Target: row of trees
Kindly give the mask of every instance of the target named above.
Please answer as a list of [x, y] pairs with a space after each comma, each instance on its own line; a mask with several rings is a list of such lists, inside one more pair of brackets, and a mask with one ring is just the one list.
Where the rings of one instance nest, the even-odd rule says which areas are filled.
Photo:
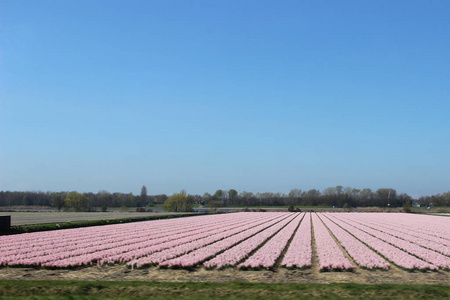
[[[163, 204], [169, 197], [165, 195], [147, 195], [147, 188], [143, 185], [140, 195], [134, 195], [131, 193], [109, 193], [108, 191], [102, 190], [97, 193], [82, 193], [88, 200], [88, 208], [101, 207], [99, 208], [116, 207], [143, 207], [150, 206], [154, 204]], [[49, 206], [54, 207], [60, 210], [67, 207], [65, 201], [67, 197], [71, 192], [36, 192], [0, 191], [0, 207], [15, 206]]]
[[[143, 186], [139, 195], [134, 195], [130, 193], [112, 193], [102, 190], [97, 193], [82, 193], [87, 199], [87, 208], [98, 207], [102, 208], [113, 207], [150, 207], [156, 204], [165, 204], [165, 209], [177, 211], [185, 210], [195, 204], [201, 204], [212, 208], [236, 206], [240, 207], [263, 206], [331, 206], [340, 207], [349, 206], [354, 207], [358, 206], [401, 207], [407, 202], [414, 202], [423, 206], [450, 206], [450, 192], [442, 194], [420, 197], [417, 201], [404, 193], [398, 194], [395, 189], [383, 188], [373, 191], [369, 188], [361, 189], [339, 186], [326, 188], [322, 191], [312, 189], [305, 191], [298, 189], [293, 189], [288, 193], [275, 193], [267, 192], [263, 193], [239, 192], [235, 189], [225, 190], [219, 189], [214, 194], [206, 193], [202, 196], [198, 195], [189, 195], [184, 191], [169, 197], [165, 195], [148, 195], [147, 188]], [[0, 191], [0, 206], [50, 206], [59, 209], [68, 208], [66, 200], [70, 192], [20, 192]]]
[[419, 205], [424, 206], [450, 206], [450, 191], [445, 193], [436, 195], [420, 197], [417, 202]]
[[397, 194], [396, 190], [389, 188], [384, 188], [373, 191], [370, 189], [358, 189], [349, 187], [338, 186], [326, 188], [323, 192], [316, 189], [311, 189], [307, 191], [303, 191], [299, 189], [292, 189], [288, 194], [282, 193], [273, 193], [269, 192], [263, 193], [258, 193], [244, 192], [238, 193], [233, 189], [228, 191], [218, 190], [213, 194], [205, 193], [202, 198], [204, 204], [219, 202], [223, 206], [320, 206], [328, 206], [343, 207], [344, 205], [356, 207], [361, 206], [400, 207], [407, 201], [412, 201], [412, 198], [406, 194]]

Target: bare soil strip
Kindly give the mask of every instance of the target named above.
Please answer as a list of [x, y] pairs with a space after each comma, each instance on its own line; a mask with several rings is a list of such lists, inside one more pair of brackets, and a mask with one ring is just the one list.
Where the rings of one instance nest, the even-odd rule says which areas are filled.
[[273, 271], [260, 270], [256, 271], [245, 271], [229, 268], [222, 270], [208, 270], [201, 268], [191, 271], [185, 270], [161, 269], [154, 267], [146, 269], [138, 269], [132, 270], [123, 265], [114, 265], [101, 267], [90, 267], [71, 270], [64, 269], [58, 270], [23, 268], [0, 268], [0, 280], [55, 280], [114, 281], [151, 281], [174, 282], [230, 282], [234, 281], [245, 282], [288, 283], [344, 283], [377, 284], [387, 283], [394, 284], [437, 284], [450, 286], [450, 272], [443, 271], [433, 272], [410, 272], [394, 268], [388, 271], [359, 269], [355, 272], [321, 272], [316, 268], [300, 270], [290, 270], [283, 268]]

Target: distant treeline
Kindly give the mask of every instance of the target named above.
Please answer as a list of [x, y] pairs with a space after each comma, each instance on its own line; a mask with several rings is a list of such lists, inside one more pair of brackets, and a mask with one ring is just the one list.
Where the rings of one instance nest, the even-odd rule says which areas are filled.
[[[304, 191], [293, 189], [288, 193], [253, 193], [244, 191], [240, 193], [233, 189], [227, 190], [217, 190], [214, 194], [194, 195], [188, 195], [195, 203], [211, 207], [227, 207], [236, 206], [241, 207], [264, 206], [323, 206], [346, 207], [367, 207], [371, 206], [384, 207], [402, 207], [406, 202], [417, 204], [421, 206], [450, 206], [450, 192], [429, 196], [425, 196], [413, 200], [407, 193], [397, 194], [396, 190], [391, 188], [383, 188], [373, 191], [369, 188], [361, 189], [339, 186], [327, 188], [321, 192], [315, 189]], [[147, 188], [143, 185], [140, 196], [129, 193], [111, 193], [103, 190], [96, 193], [83, 193], [89, 207], [105, 208], [110, 207], [150, 207], [157, 204], [164, 204], [169, 197], [165, 194], [159, 195], [147, 195]], [[59, 209], [64, 209], [69, 192], [0, 191], [0, 207], [15, 206], [50, 206]]]
[[[141, 195], [134, 195], [131, 193], [110, 193], [104, 190], [97, 193], [81, 193], [88, 199], [89, 207], [144, 207], [155, 204], [162, 204], [169, 198], [165, 195], [147, 195], [144, 193]], [[53, 192], [13, 191], [0, 191], [0, 207], [11, 206], [48, 206], [60, 209], [64, 208], [66, 199], [71, 192]]]
[[299, 189], [292, 189], [288, 194], [267, 192], [254, 194], [249, 192], [242, 192], [238, 194], [235, 190], [230, 190], [226, 191], [218, 190], [213, 196], [207, 193], [201, 197], [204, 202], [218, 200], [226, 206], [293, 206], [307, 206], [362, 207], [369, 207], [373, 206], [380, 207], [403, 207], [405, 203], [416, 204], [422, 206], [450, 206], [450, 192], [431, 196], [425, 196], [418, 199], [414, 199], [406, 193], [398, 194], [395, 189], [389, 188], [383, 188], [373, 191], [369, 188], [361, 189], [339, 186], [326, 188], [322, 192], [316, 189], [311, 189], [307, 191], [302, 191]]

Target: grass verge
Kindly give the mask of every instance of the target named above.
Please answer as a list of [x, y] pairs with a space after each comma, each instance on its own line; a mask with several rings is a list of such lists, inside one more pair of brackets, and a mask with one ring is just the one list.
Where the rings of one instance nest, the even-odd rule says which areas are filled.
[[274, 284], [262, 283], [244, 283], [240, 282], [222, 283], [165, 282], [123, 282], [105, 281], [101, 282], [73, 281], [8, 281], [0, 281], [0, 299], [146, 299], [150, 298], [155, 299], [259, 299], [308, 299], [314, 297], [324, 299], [444, 299], [450, 298], [450, 286], [436, 285], [396, 285], [380, 284], [376, 285], [346, 284], [298, 284], [278, 283]]

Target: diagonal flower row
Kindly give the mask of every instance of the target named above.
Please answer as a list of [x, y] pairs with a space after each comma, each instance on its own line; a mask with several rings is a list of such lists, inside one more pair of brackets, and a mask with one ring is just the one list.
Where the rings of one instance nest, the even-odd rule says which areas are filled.
[[436, 243], [444, 245], [448, 247], [450, 246], [450, 218], [441, 216], [431, 216], [415, 214], [385, 213], [373, 214], [361, 213], [363, 214], [344, 214], [347, 215], [351, 215], [353, 219], [357, 219], [364, 222], [368, 220], [377, 224], [386, 226], [404, 234], [416, 236], [422, 239], [436, 242]]
[[105, 250], [108, 246], [115, 247], [120, 246], [120, 242], [129, 243], [137, 242], [150, 238], [158, 238], [166, 236], [173, 236], [174, 233], [180, 233], [180, 226], [188, 231], [191, 230], [213, 228], [229, 219], [217, 220], [203, 216], [196, 219], [189, 218], [173, 220], [173, 222], [166, 222], [170, 220], [163, 220], [155, 222], [141, 223], [122, 224], [106, 226], [101, 226], [86, 228], [23, 234], [13, 236], [9, 239], [3, 239], [3, 245], [2, 249], [5, 256], [14, 255], [23, 255], [23, 259], [48, 254], [61, 251], [75, 251], [79, 249], [85, 250], [89, 247], [98, 247], [100, 244]]
[[[217, 230], [218, 226], [227, 226], [231, 224], [247, 224], [249, 215], [245, 214], [235, 214], [233, 215], [225, 215], [220, 218], [213, 218], [215, 216], [182, 218], [184, 220], [173, 220], [176, 222], [154, 221], [115, 225], [81, 228], [78, 232], [74, 230], [65, 230], [48, 232], [46, 233], [53, 236], [55, 241], [60, 241], [65, 247], [54, 243], [40, 247], [35, 246], [31, 241], [29, 245], [19, 244], [13, 253], [9, 247], [7, 251], [3, 252], [0, 258], [0, 264], [9, 265], [35, 265], [60, 266], [70, 266], [83, 264], [87, 264], [92, 261], [104, 257], [95, 254], [110, 249], [116, 250], [122, 247], [135, 247], [149, 241], [155, 244], [179, 239], [190, 234], [196, 234], [213, 230]], [[84, 238], [72, 240], [68, 242], [63, 241], [68, 233], [73, 233], [76, 237], [80, 232], [90, 237], [89, 241]], [[121, 227], [130, 228], [133, 233], [128, 235], [126, 232], [120, 232]], [[21, 235], [12, 236], [12, 241], [25, 235], [28, 238], [34, 234], [23, 234]], [[254, 217], [267, 219], [270, 216], [261, 214]], [[108, 232], [108, 238], [105, 238], [105, 232]], [[74, 260], [82, 261], [75, 264]], [[67, 260], [63, 263], [60, 261]], [[38, 238], [41, 236], [36, 234]]]
[[345, 217], [340, 217], [340, 219], [347, 221], [347, 223], [358, 228], [363, 231], [379, 239], [392, 245], [418, 257], [423, 260], [428, 262], [440, 268], [445, 269], [450, 268], [450, 258], [435, 251], [422, 247], [421, 246], [408, 241], [386, 233], [384, 232], [354, 221], [349, 216]]
[[199, 240], [212, 236], [215, 237], [218, 235], [226, 236], [234, 234], [251, 226], [255, 223], [258, 224], [267, 222], [267, 217], [261, 221], [258, 217], [252, 223], [246, 220], [232, 221], [225, 224], [225, 230], [216, 227], [212, 228], [202, 229], [187, 231], [185, 229], [180, 233], [170, 236], [164, 236], [163, 238], [151, 239], [138, 243], [129, 244], [119, 247], [114, 247], [100, 250], [80, 256], [69, 256], [63, 259], [53, 261], [43, 264], [43, 266], [52, 267], [63, 267], [68, 266], [86, 265], [96, 261], [100, 265], [107, 263], [121, 263], [126, 262], [132, 259], [152, 253], [175, 247], [181, 244], [192, 243], [200, 244]]
[[354, 268], [354, 267], [335, 241], [317, 215], [313, 212], [312, 217], [314, 231], [315, 243], [316, 241], [317, 254], [319, 261], [319, 268], [324, 271], [331, 270], [350, 270]]
[[127, 257], [121, 261], [129, 260], [128, 265], [132, 266], [141, 267], [151, 265], [157, 265], [168, 260], [188, 253], [192, 251], [223, 240], [230, 240], [239, 238], [242, 236], [249, 235], [264, 229], [269, 226], [278, 222], [286, 216], [280, 213], [280, 215], [276, 215], [269, 219], [254, 221], [251, 220], [246, 222], [246, 224], [231, 229], [227, 228], [218, 228], [217, 231], [213, 232], [201, 239], [188, 241], [189, 242], [170, 245], [167, 245], [163, 248], [155, 249], [155, 251], [150, 251], [153, 249], [144, 249], [147, 253], [144, 255], [136, 256], [131, 260]]
[[210, 262], [204, 263], [204, 266], [211, 268], [212, 267], [221, 268], [227, 266], [232, 266], [248, 256], [249, 253], [255, 249], [262, 243], [294, 219], [296, 215], [290, 213], [287, 217], [280, 221], [267, 227], [258, 230], [250, 231], [250, 230], [222, 240], [179, 257], [162, 262], [159, 266], [172, 267], [176, 266], [189, 267], [193, 267], [212, 257], [217, 256]]
[[424, 270], [431, 269], [435, 270], [437, 267], [418, 258], [409, 254], [406, 252], [378, 238], [373, 236], [362, 230], [345, 222], [340, 218], [336, 217], [336, 214], [327, 214], [333, 222], [345, 230], [390, 261], [397, 265], [406, 269], [415, 269]]
[[361, 242], [344, 230], [328, 219], [325, 214], [321, 214], [321, 219], [326, 226], [327, 226], [343, 247], [357, 264], [363, 268], [372, 269], [389, 269], [389, 263], [387, 263], [385, 259], [378, 255]]
[[281, 266], [288, 268], [306, 268], [311, 267], [312, 263], [312, 255], [311, 216], [308, 212], [302, 220], [300, 225], [297, 230], [285, 254], [281, 263]]
[[377, 219], [367, 218], [367, 215], [362, 215], [349, 214], [343, 215], [349, 219], [353, 220], [362, 225], [370, 227], [373, 229], [384, 232], [397, 237], [419, 245], [426, 248], [439, 252], [445, 255], [450, 256], [450, 243], [446, 242], [442, 237], [437, 237], [433, 235], [426, 234], [422, 232], [415, 230], [413, 226], [406, 228], [395, 223], [396, 222], [388, 223], [389, 219], [386, 219], [390, 216], [385, 216], [385, 221], [380, 221], [379, 215]]
[[[359, 266], [368, 269], [389, 269], [389, 262], [409, 270], [419, 269], [424, 270], [450, 269], [450, 218], [407, 214], [383, 213], [321, 213], [243, 212], [237, 213], [189, 217], [176, 219], [101, 226], [5, 236], [0, 236], [0, 266], [26, 266], [67, 267], [123, 263], [133, 268], [155, 265], [161, 267], [185, 267], [190, 268], [203, 265], [208, 268], [236, 267], [240, 269], [257, 268], [276, 269], [278, 265], [289, 268], [303, 268], [312, 266], [314, 255], [317, 255], [320, 270], [352, 270], [354, 266], [346, 254]], [[317, 245], [313, 254], [312, 240]]]
[[238, 268], [244, 269], [247, 268], [264, 268], [269, 269], [274, 267], [277, 260], [280, 256], [285, 248], [288, 242], [299, 225], [300, 222], [304, 216], [304, 214], [299, 214], [297, 217], [282, 229], [273, 237], [265, 244], [260, 248], [250, 257], [244, 262], [238, 265]]

